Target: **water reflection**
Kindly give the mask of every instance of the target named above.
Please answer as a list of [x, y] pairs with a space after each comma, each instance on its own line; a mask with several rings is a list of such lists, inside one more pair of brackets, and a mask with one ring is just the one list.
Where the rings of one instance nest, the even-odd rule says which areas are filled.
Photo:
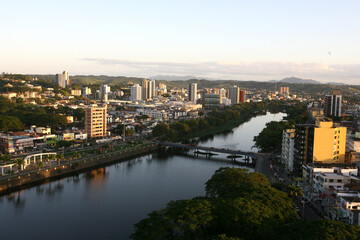
[[106, 167], [102, 167], [104, 168], [101, 168], [89, 171], [83, 174], [85, 181], [85, 188], [93, 193], [97, 193], [98, 194], [103, 191], [104, 188], [106, 184], [109, 174]]
[[23, 198], [21, 197], [21, 193], [24, 191], [17, 191], [19, 192], [12, 193], [6, 196], [8, 201], [8, 202], [12, 204], [16, 210], [20, 210], [24, 209], [26, 201], [25, 198]]
[[[56, 239], [69, 239], [69, 232], [81, 239], [128, 239], [134, 229], [133, 224], [146, 217], [151, 211], [164, 208], [170, 200], [185, 199], [205, 195], [204, 184], [219, 167], [232, 166], [239, 167], [245, 158], [237, 158], [237, 162], [232, 162], [228, 159], [226, 154], [213, 156], [209, 159], [204, 156], [194, 157], [192, 151], [174, 155], [174, 151], [169, 149], [151, 154], [71, 176], [55, 181], [49, 182], [21, 191], [0, 198], [0, 227], [9, 231], [1, 231], [1, 239], [43, 239], [47, 238], [56, 232]], [[263, 127], [267, 121], [280, 119], [282, 116], [265, 115], [255, 119], [231, 131], [202, 140], [201, 145], [221, 148], [240, 149], [247, 147], [246, 143], [249, 141], [250, 148], [253, 144], [252, 139]], [[20, 225], [22, 230], [13, 234], [14, 226]], [[58, 226], [62, 227], [65, 231], [58, 231]], [[40, 226], [42, 231], [33, 231]]]

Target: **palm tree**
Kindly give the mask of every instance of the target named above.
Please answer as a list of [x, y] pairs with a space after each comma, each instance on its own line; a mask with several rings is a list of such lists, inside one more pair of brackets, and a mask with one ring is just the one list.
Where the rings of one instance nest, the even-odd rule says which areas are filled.
[[304, 192], [302, 188], [293, 184], [289, 185], [288, 186], [288, 193], [290, 197], [294, 199], [295, 198], [300, 195], [300, 196], [304, 196]]
[[61, 160], [65, 157], [64, 156], [62, 153], [58, 153], [56, 156], [56, 157], [58, 161], [58, 165], [60, 165]]
[[25, 162], [24, 158], [17, 158], [16, 160], [15, 158], [16, 165], [17, 163], [18, 171], [19, 169], [23, 170], [23, 165], [24, 167]]
[[39, 169], [39, 170], [44, 167], [44, 163], [41, 161], [37, 162], [36, 164]]

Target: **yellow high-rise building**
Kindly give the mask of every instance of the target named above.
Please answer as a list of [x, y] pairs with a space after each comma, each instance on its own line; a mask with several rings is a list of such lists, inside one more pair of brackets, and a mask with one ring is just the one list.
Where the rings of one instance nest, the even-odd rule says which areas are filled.
[[317, 120], [315, 126], [314, 130], [313, 145], [313, 162], [332, 163], [344, 163], [345, 161], [346, 135], [347, 128], [345, 127], [334, 126], [332, 121], [325, 121]]
[[107, 110], [107, 106], [105, 105], [99, 106], [95, 105], [91, 105], [85, 109], [85, 130], [89, 138], [104, 137], [106, 137], [106, 132], [107, 124], [106, 120]]
[[296, 130], [295, 144], [294, 169], [299, 172], [302, 164], [315, 163], [345, 163], [346, 134], [346, 127], [342, 127], [335, 125], [331, 120], [324, 118], [318, 118], [315, 124], [300, 124], [295, 126]]

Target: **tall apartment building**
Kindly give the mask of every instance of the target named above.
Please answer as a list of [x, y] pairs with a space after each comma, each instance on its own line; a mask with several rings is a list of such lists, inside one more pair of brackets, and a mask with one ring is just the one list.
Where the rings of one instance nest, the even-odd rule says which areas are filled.
[[65, 87], [70, 85], [70, 81], [68, 72], [65, 71], [64, 70], [62, 74], [56, 74], [55, 77], [56, 83], [60, 86], [64, 88], [65, 88]]
[[230, 97], [228, 97], [231, 101], [232, 105], [237, 104], [239, 103], [240, 93], [240, 88], [236, 86], [233, 86], [229, 88], [228, 95]]
[[296, 171], [300, 174], [302, 164], [315, 163], [345, 163], [346, 132], [346, 127], [341, 127], [334, 125], [332, 121], [323, 118], [317, 120], [315, 124], [301, 124], [295, 126], [295, 144], [294, 171]]
[[144, 78], [141, 85], [142, 89], [142, 99], [145, 100], [153, 99], [153, 98], [155, 95], [155, 80], [149, 80]]
[[225, 98], [227, 96], [227, 92], [226, 89], [222, 88], [219, 90], [220, 98], [220, 99]]
[[104, 86], [100, 86], [100, 96], [101, 100], [104, 100], [102, 101], [107, 102], [108, 100], [108, 95], [110, 92], [111, 91], [110, 86], [106, 85], [102, 85]]
[[280, 90], [280, 94], [282, 95], [286, 94], [289, 95], [290, 94], [289, 89], [289, 87], [281, 87]]
[[82, 90], [82, 94], [83, 96], [87, 96], [91, 94], [92, 92], [90, 88], [88, 87], [84, 87]]
[[333, 95], [326, 95], [325, 98], [324, 112], [325, 116], [331, 116], [340, 117], [341, 115], [341, 106], [342, 98], [341, 91], [339, 90], [334, 90], [332, 94]]
[[139, 84], [135, 84], [130, 88], [131, 100], [137, 101], [135, 100], [142, 100], [142, 88]]
[[240, 89], [239, 101], [240, 103], [244, 103], [246, 99], [246, 92], [245, 91]]
[[197, 97], [197, 83], [192, 83], [188, 85], [188, 100], [191, 102], [196, 103]]
[[107, 106], [105, 105], [100, 106], [94, 105], [89, 105], [85, 110], [85, 130], [89, 138], [106, 137], [106, 133], [107, 123], [106, 119], [107, 113]]
[[151, 94], [151, 98], [157, 97], [156, 96], [156, 84], [155, 80], [151, 80], [150, 82], [151, 88], [150, 87]]
[[285, 165], [288, 171], [291, 172], [293, 171], [294, 157], [294, 153], [295, 133], [295, 129], [287, 129], [283, 131], [282, 142], [282, 151], [281, 158], [282, 156], [282, 161]]

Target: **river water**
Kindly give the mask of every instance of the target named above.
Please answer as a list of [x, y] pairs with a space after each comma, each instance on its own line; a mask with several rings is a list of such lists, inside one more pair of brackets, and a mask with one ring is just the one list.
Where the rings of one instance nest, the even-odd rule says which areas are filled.
[[[205, 195], [205, 183], [218, 167], [233, 166], [230, 161], [222, 161], [174, 155], [163, 157], [155, 153], [127, 161], [62, 179], [26, 189], [9, 195], [0, 197], [0, 239], [128, 239], [134, 229], [133, 224], [144, 218], [152, 211], [164, 208], [169, 201], [189, 198]], [[268, 121], [280, 121], [285, 114], [269, 114], [256, 117], [227, 133], [216, 135], [200, 141], [199, 145], [250, 151], [253, 144], [253, 137], [259, 133]]]

